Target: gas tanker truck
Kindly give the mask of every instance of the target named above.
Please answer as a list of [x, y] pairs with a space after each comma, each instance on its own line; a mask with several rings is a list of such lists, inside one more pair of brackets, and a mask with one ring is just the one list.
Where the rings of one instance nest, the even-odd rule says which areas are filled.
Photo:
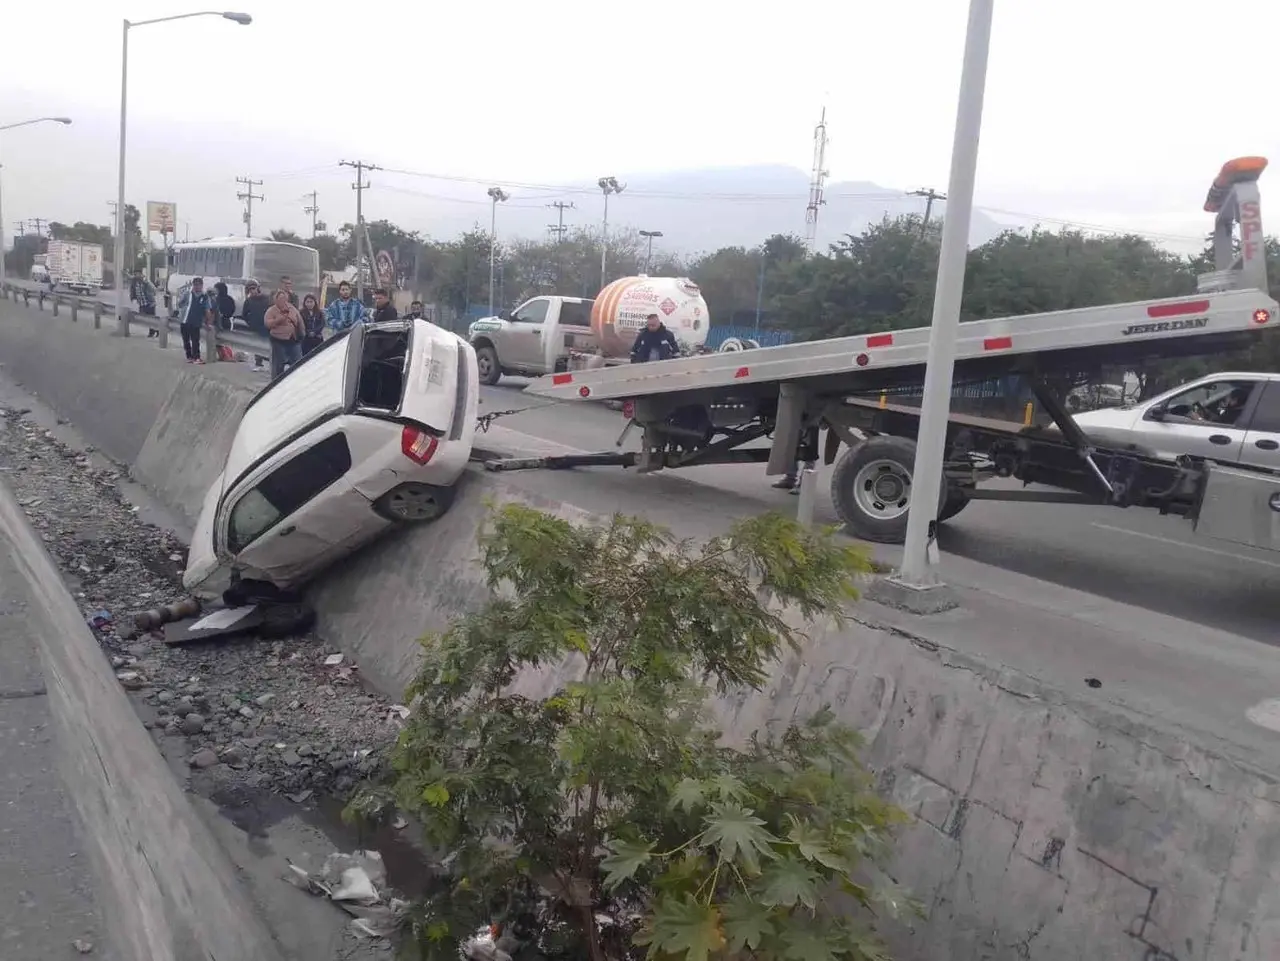
[[698, 285], [686, 278], [636, 276], [622, 278], [607, 285], [595, 299], [543, 295], [527, 300], [513, 311], [475, 321], [469, 328], [469, 339], [476, 351], [481, 384], [495, 385], [504, 374], [535, 377], [575, 368], [627, 363], [633, 342], [650, 314], [657, 314], [687, 353], [702, 349], [709, 333], [710, 315]]

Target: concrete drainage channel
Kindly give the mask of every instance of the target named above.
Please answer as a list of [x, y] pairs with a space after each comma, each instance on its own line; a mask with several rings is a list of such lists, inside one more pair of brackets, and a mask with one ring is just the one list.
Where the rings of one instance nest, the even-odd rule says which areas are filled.
[[[97, 680], [109, 666], [138, 716], [124, 716], [108, 689], [77, 708], [94, 712], [86, 725], [64, 719], [72, 743], [93, 729], [107, 742], [143, 751], [139, 718], [168, 766], [137, 762], [127, 772], [107, 768], [110, 754], [95, 746], [109, 777], [142, 786], [171, 773], [170, 785], [184, 784], [204, 823], [180, 812], [175, 817], [187, 833], [209, 835], [208, 849], [230, 853], [230, 864], [212, 855], [197, 870], [224, 895], [223, 910], [238, 915], [206, 930], [185, 931], [181, 938], [219, 945], [206, 956], [256, 958], [350, 958], [382, 956], [388, 945], [350, 932], [345, 914], [283, 883], [289, 862], [320, 868], [328, 855], [367, 846], [381, 851], [386, 869], [385, 888], [414, 892], [424, 866], [415, 849], [393, 829], [364, 840], [340, 822], [341, 799], [378, 768], [382, 751], [396, 734], [400, 712], [365, 686], [350, 661], [326, 667], [332, 651], [313, 638], [228, 642], [170, 649], [154, 634], [132, 630], [132, 614], [179, 597], [185, 548], [174, 533], [148, 522], [167, 515], [52, 414], [10, 387], [0, 389], [0, 473], [13, 497], [1, 489], [0, 515], [15, 556], [49, 553], [28, 563], [36, 581], [55, 588], [39, 567], [52, 559], [75, 601], [62, 598], [63, 614], [78, 607], [90, 624], [74, 624], [83, 659], [101, 653], [98, 664], [77, 661], [76, 671], [94, 667]], [[112, 836], [101, 822], [119, 814], [138, 824], [146, 802], [136, 796], [134, 811], [88, 811], [89, 833]], [[121, 957], [166, 957], [162, 943], [173, 931], [148, 931], [149, 947]], [[147, 828], [137, 843], [192, 848]], [[93, 796], [83, 769], [77, 769], [71, 794]], [[147, 926], [138, 922], [124, 936], [134, 943]], [[71, 674], [54, 663], [45, 675]], [[163, 867], [165, 858], [147, 854], [148, 863]], [[26, 513], [31, 531], [23, 531], [18, 509]], [[55, 660], [68, 653], [48, 643]], [[139, 794], [165, 791], [152, 783]], [[112, 915], [128, 919], [130, 905]], [[202, 902], [194, 913], [219, 906]]]
[[[762, 693], [728, 698], [720, 705], [731, 733], [743, 735], [828, 705], [867, 737], [866, 757], [885, 791], [916, 818], [899, 840], [897, 878], [924, 900], [928, 915], [913, 927], [889, 932], [896, 961], [1099, 958], [1139, 961], [1245, 961], [1280, 957], [1280, 904], [1271, 852], [1280, 848], [1280, 791], [1273, 779], [1178, 731], [1159, 728], [1136, 714], [1047, 687], [1024, 674], [866, 622], [814, 632], [803, 652], [780, 667]], [[190, 778], [204, 822], [183, 822], [184, 845], [201, 853], [203, 873], [191, 881], [172, 860], [154, 866], [166, 886], [209, 898], [208, 906], [177, 905], [221, 922], [237, 909], [251, 912], [239, 935], [262, 931], [252, 912], [265, 910], [274, 939], [255, 954], [245, 944], [196, 940], [206, 953], [134, 951], [129, 957], [332, 958], [347, 944], [335, 907], [297, 892], [279, 880], [286, 852], [348, 850], [351, 840], [317, 833], [313, 816], [331, 830], [318, 802], [343, 773], [299, 775], [374, 747], [374, 733], [395, 730], [383, 692], [399, 692], [415, 670], [417, 636], [442, 627], [486, 592], [471, 558], [487, 501], [518, 500], [577, 520], [592, 516], [563, 500], [571, 479], [514, 475], [498, 478], [476, 471], [448, 514], [422, 531], [401, 531], [341, 565], [312, 586], [319, 631], [359, 667], [348, 680], [317, 661], [333, 649], [314, 641], [246, 642], [177, 655], [105, 641], [109, 655], [154, 683], [136, 694], [178, 773]], [[170, 352], [0, 302], [0, 355], [27, 383], [188, 524], [254, 384], [228, 364], [184, 371]], [[11, 416], [4, 435], [38, 472], [10, 478], [49, 548], [80, 582], [82, 612], [57, 601], [63, 628], [86, 639], [76, 671], [93, 678], [65, 700], [124, 701], [110, 665], [89, 638], [81, 618], [117, 602], [101, 584], [150, 608], [135, 584], [172, 585], [174, 542], [137, 524], [140, 514], [116, 499], [116, 477], [91, 475], [79, 455], [58, 451]], [[112, 738], [159, 762], [138, 725], [105, 708], [98, 715], [74, 714], [62, 733], [88, 773], [91, 752], [78, 725], [94, 729], [116, 793], [101, 790], [84, 818], [91, 831], [119, 838], [117, 825], [154, 827], [157, 845], [173, 839], [136, 792], [152, 785], [151, 761], [121, 767]], [[675, 489], [659, 476], [625, 487], [635, 512], [660, 516]], [[208, 742], [226, 747], [262, 736], [257, 745], [192, 775], [187, 763]], [[203, 724], [194, 744], [163, 732], [177, 712], [197, 708]], [[52, 505], [40, 486], [78, 491], [103, 513]], [[420, 873], [412, 857], [394, 844], [382, 848], [397, 879]], [[151, 562], [120, 565], [132, 540], [149, 547]], [[172, 781], [159, 795], [179, 822], [181, 795]], [[108, 873], [120, 890], [154, 890], [118, 870]], [[103, 520], [133, 519], [127, 533], [92, 532]], [[521, 681], [541, 690], [564, 680], [555, 671]], [[239, 864], [248, 893], [234, 886], [226, 852]], [[174, 908], [158, 900], [145, 902], [155, 918]], [[216, 939], [206, 925], [191, 936]], [[217, 879], [208, 893], [198, 877]]]

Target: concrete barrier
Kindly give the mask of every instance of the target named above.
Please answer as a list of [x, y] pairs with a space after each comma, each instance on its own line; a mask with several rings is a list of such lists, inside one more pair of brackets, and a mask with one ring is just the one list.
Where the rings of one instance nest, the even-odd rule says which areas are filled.
[[[53, 564], [7, 488], [0, 486], [0, 575], [7, 611], [22, 610], [26, 635], [38, 648], [54, 728], [59, 770], [81, 824], [99, 881], [98, 890], [114, 951], [98, 951], [105, 957], [175, 961], [214, 958], [238, 961], [277, 961], [282, 955], [263, 922], [241, 888], [234, 867], [195, 812], [132, 707]], [[48, 836], [42, 843], [53, 847], [68, 840]], [[62, 951], [72, 952], [68, 935]]]
[[[780, 667], [764, 692], [725, 701], [720, 709], [735, 735], [784, 723], [826, 702], [867, 736], [867, 758], [884, 788], [918, 819], [902, 838], [895, 876], [926, 902], [925, 921], [890, 931], [898, 961], [1095, 958], [1141, 961], [1252, 961], [1280, 957], [1280, 791], [1272, 779], [1181, 733], [1171, 733], [1132, 715], [1052, 690], [1032, 679], [901, 630], [857, 622], [844, 632], [817, 632], [803, 651]], [[111, 411], [113, 446], [128, 450], [136, 478], [190, 518], [252, 389], [209, 368], [155, 377], [154, 347], [97, 336], [85, 325], [54, 327], [33, 310], [0, 308], [0, 357], [67, 417], [89, 431]], [[489, 504], [517, 500], [578, 520], [594, 516], [575, 505], [576, 487], [611, 480], [568, 475], [493, 475], [471, 470], [449, 515], [428, 527], [402, 531], [341, 562], [312, 587], [322, 634], [348, 651], [373, 683], [394, 695], [414, 673], [418, 635], [438, 628], [486, 596], [474, 540]], [[629, 485], [624, 508], [672, 523], [686, 536], [703, 536], [716, 520], [679, 513], [680, 484], [661, 476]], [[56, 382], [91, 368], [96, 350], [112, 350], [112, 371], [82, 387]], [[59, 353], [61, 365], [34, 361], [25, 351]], [[523, 682], [543, 691], [559, 679], [552, 673]]]

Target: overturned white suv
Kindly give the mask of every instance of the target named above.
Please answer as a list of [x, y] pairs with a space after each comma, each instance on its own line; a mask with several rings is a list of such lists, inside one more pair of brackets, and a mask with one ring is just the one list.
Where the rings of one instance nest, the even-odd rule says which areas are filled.
[[391, 526], [432, 521], [446, 511], [472, 450], [479, 393], [475, 352], [465, 340], [426, 321], [419, 319], [360, 325], [328, 341], [255, 397], [243, 414], [223, 468], [206, 495], [190, 548], [183, 585], [195, 593], [217, 593], [233, 579], [259, 581], [289, 591]]

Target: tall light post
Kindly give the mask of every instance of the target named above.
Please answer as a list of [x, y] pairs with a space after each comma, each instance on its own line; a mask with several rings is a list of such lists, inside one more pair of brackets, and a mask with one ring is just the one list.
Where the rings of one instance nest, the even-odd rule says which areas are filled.
[[131, 28], [159, 23], [205, 16], [220, 17], [242, 25], [249, 25], [252, 21], [250, 14], [228, 11], [210, 11], [206, 10], [133, 22], [126, 19], [122, 22], [121, 96], [118, 164], [118, 185], [115, 224], [114, 263], [117, 332], [125, 333], [124, 261], [125, 257], [124, 225], [126, 209], [125, 204], [128, 66], [128, 50], [129, 32]]
[[[65, 117], [40, 117], [8, 124], [0, 125], [0, 131], [10, 130], [19, 127], [47, 122], [65, 125], [71, 125], [72, 119]], [[2, 189], [0, 189], [0, 279], [3, 279], [5, 272], [5, 244], [4, 239], [2, 199]]]
[[759, 339], [762, 309], [763, 292], [767, 254], [767, 248], [764, 244], [760, 246], [759, 266], [756, 303], [755, 310], [755, 338]]
[[487, 193], [491, 200], [491, 223], [489, 269], [489, 316], [494, 316], [495, 290], [496, 223], [496, 207], [501, 202], [505, 202], [510, 199], [510, 195], [500, 188], [495, 186], [488, 189]]
[[620, 184], [615, 177], [609, 176], [598, 179], [598, 184], [604, 196], [604, 207], [602, 233], [601, 273], [601, 290], [606, 284], [606, 273], [608, 238], [608, 199], [611, 194], [620, 194], [625, 188], [626, 184]]
[[639, 235], [647, 239], [646, 255], [643, 273], [647, 275], [650, 267], [653, 239], [664, 237], [663, 231], [656, 231], [640, 230]]
[[978, 155], [994, 0], [970, 0], [945, 218], [943, 228], [912, 487], [903, 559], [898, 579], [906, 588], [927, 589], [939, 583], [930, 558], [930, 535], [935, 523], [941, 488], [945, 438], [949, 412], [960, 309]]

